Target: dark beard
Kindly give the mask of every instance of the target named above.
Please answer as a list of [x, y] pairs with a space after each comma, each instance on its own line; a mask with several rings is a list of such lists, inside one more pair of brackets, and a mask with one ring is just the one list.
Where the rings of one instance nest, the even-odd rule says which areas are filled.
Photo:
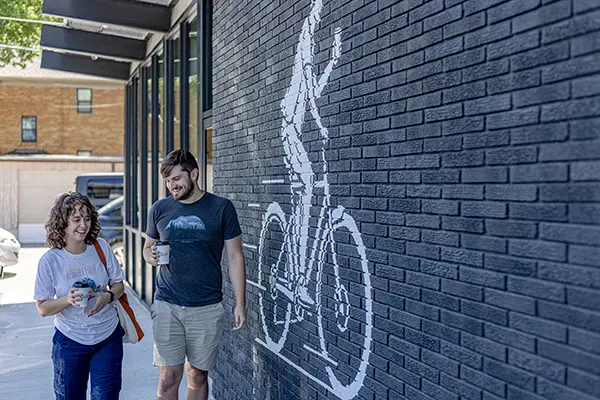
[[177, 200], [182, 201], [188, 199], [193, 194], [194, 190], [194, 185], [191, 181], [190, 184], [190, 185], [186, 187], [184, 192], [182, 194]]

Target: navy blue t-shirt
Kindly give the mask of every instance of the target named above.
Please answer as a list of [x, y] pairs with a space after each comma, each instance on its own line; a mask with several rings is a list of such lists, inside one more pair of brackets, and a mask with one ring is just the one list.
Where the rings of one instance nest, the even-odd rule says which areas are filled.
[[222, 275], [220, 263], [225, 240], [233, 239], [242, 233], [234, 206], [229, 200], [207, 192], [198, 200], [191, 204], [186, 204], [169, 197], [157, 201], [150, 209], [148, 219], [147, 235], [156, 240], [170, 242], [171, 251], [168, 266], [161, 266], [157, 279], [155, 298], [173, 304], [192, 307], [210, 305], [222, 301]]

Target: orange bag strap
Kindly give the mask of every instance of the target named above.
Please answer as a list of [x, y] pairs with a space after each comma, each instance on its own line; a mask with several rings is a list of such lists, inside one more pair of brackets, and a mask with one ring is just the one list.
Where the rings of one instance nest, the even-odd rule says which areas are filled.
[[99, 257], [101, 261], [108, 273], [106, 258], [104, 253], [98, 241], [96, 240], [94, 240], [93, 244]]
[[[128, 294], [124, 293], [118, 300], [121, 304], [126, 312], [129, 316], [133, 323], [135, 327], [138, 338], [139, 341], [145, 336], [130, 306], [128, 300], [127, 295]], [[110, 281], [110, 275], [107, 266], [106, 258], [104, 253], [98, 241], [96, 239], [93, 244], [100, 259], [106, 270]]]

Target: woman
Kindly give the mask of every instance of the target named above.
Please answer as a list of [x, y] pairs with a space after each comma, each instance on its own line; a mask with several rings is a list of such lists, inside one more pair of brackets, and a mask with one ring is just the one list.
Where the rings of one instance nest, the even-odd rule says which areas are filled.
[[[58, 198], [51, 211], [46, 225], [48, 250], [42, 257], [39, 262], [34, 294], [39, 314], [44, 317], [55, 315], [54, 323], [56, 330], [53, 339], [52, 357], [54, 368], [54, 389], [57, 400], [78, 400], [86, 398], [88, 376], [91, 376], [91, 400], [117, 400], [121, 389], [123, 348], [122, 338], [124, 334], [115, 308], [109, 304], [119, 298], [124, 292], [124, 274], [108, 243], [102, 239], [96, 238], [100, 230], [97, 213], [87, 197], [78, 193], [65, 193]], [[87, 283], [92, 288], [87, 306], [79, 307], [81, 297], [72, 286], [76, 281]], [[93, 244], [98, 240], [107, 260], [107, 269], [103, 265]]]

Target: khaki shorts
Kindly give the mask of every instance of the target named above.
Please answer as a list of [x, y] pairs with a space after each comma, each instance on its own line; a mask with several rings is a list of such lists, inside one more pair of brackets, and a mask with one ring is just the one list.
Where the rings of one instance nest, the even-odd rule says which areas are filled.
[[158, 367], [184, 365], [186, 357], [195, 368], [206, 371], [212, 370], [216, 363], [222, 331], [225, 313], [222, 303], [199, 307], [183, 307], [159, 300], [155, 300], [151, 308], [151, 312], [153, 324], [154, 346], [153, 364]]

